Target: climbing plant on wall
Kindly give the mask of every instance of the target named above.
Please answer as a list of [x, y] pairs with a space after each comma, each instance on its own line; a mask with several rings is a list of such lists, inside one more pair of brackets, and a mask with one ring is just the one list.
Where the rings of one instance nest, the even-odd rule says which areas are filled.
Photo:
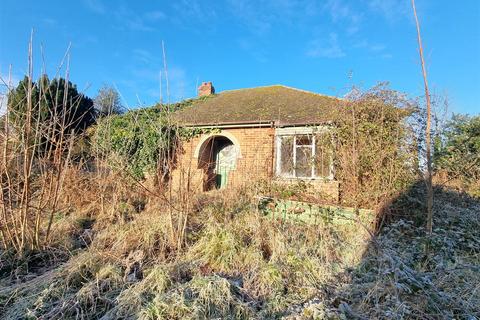
[[112, 115], [101, 119], [97, 125], [92, 140], [93, 150], [97, 157], [101, 157], [106, 160], [109, 167], [123, 170], [127, 169], [129, 174], [138, 179], [144, 178], [146, 174], [153, 174], [157, 169], [165, 173], [170, 169], [169, 163], [174, 160], [176, 149], [182, 140], [188, 139], [200, 133], [199, 129], [190, 129], [177, 126], [172, 118], [172, 112], [189, 106], [198, 99], [189, 99], [178, 103], [167, 105], [156, 105], [151, 107], [133, 110], [120, 115]]

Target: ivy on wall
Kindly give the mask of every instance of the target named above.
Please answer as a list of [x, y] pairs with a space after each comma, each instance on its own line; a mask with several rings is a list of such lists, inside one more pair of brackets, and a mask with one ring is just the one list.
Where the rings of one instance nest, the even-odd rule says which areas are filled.
[[165, 164], [172, 160], [176, 149], [181, 141], [190, 139], [199, 134], [204, 133], [205, 129], [186, 128], [177, 126], [172, 119], [173, 112], [189, 106], [199, 99], [189, 99], [175, 104], [161, 105], [129, 111], [123, 114], [109, 116], [100, 120], [96, 127], [92, 141], [93, 151], [96, 156], [105, 159], [110, 168], [127, 169], [132, 176], [142, 180], [146, 174], [151, 174], [158, 170], [169, 170]]

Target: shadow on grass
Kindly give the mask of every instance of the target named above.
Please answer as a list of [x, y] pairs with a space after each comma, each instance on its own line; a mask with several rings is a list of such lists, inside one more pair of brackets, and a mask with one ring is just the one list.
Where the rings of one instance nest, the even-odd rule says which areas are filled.
[[348, 279], [342, 284], [335, 284], [335, 292], [328, 301], [322, 301], [322, 308], [316, 308], [315, 304], [308, 305], [304, 308], [318, 314], [358, 319], [454, 319], [480, 319], [480, 313], [480, 217], [480, 201], [463, 192], [439, 186], [434, 187], [434, 230], [432, 235], [427, 235], [424, 228], [426, 215], [424, 182], [420, 181], [382, 208], [376, 236], [370, 240], [360, 263], [352, 270], [348, 270], [344, 275]]

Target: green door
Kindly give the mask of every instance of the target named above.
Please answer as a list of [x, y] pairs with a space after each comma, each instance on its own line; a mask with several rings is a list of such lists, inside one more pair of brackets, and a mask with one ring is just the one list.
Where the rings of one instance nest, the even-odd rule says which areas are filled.
[[217, 189], [222, 189], [226, 187], [228, 183], [228, 177], [231, 170], [235, 168], [236, 157], [235, 148], [233, 144], [229, 141], [219, 141], [215, 149], [215, 160], [216, 164], [215, 167], [216, 181], [216, 185]]

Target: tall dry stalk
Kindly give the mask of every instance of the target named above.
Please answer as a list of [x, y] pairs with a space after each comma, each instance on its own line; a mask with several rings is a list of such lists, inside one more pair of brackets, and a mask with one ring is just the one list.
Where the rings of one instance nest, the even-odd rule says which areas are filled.
[[[129, 112], [124, 115], [103, 118], [96, 129], [92, 150], [97, 160], [97, 170], [102, 168], [111, 169], [124, 178], [127, 183], [132, 183], [148, 194], [150, 199], [158, 202], [165, 211], [167, 218], [168, 241], [171, 249], [182, 249], [186, 243], [186, 232], [189, 212], [192, 207], [192, 196], [189, 190], [189, 180], [182, 176], [182, 181], [178, 189], [171, 184], [171, 174], [174, 169], [181, 171], [175, 158], [177, 145], [180, 139], [178, 125], [170, 118], [175, 105], [168, 103], [170, 99], [168, 71], [165, 46], [162, 41], [163, 69], [159, 77], [160, 82], [159, 86], [161, 94], [160, 103], [158, 107], [159, 113], [150, 113], [148, 109]], [[158, 152], [155, 173], [149, 168], [139, 176], [137, 171], [134, 175], [132, 169], [132, 161], [139, 152], [137, 143], [142, 144], [150, 144], [153, 140], [139, 142], [135, 139], [126, 139], [122, 144], [121, 150], [114, 146], [112, 131], [117, 129], [113, 123], [117, 117], [124, 117], [129, 126], [129, 130], [135, 130], [139, 129], [158, 134], [156, 143]], [[167, 103], [163, 105], [163, 80], [166, 80], [166, 96]]]
[[416, 11], [415, 0], [411, 0], [412, 4], [413, 12], [416, 24], [418, 47], [419, 45], [419, 52], [424, 83], [424, 87], [425, 93], [427, 114], [426, 125], [426, 152], [427, 168], [426, 177], [427, 199], [427, 223], [426, 227], [427, 233], [432, 234], [433, 218], [433, 197], [432, 174], [431, 144], [431, 102], [429, 90], [428, 85], [427, 75], [424, 58], [423, 51], [422, 40], [420, 30], [420, 26]]
[[[24, 256], [28, 250], [38, 250], [48, 246], [52, 234], [54, 218], [59, 211], [59, 202], [62, 197], [62, 189], [67, 171], [75, 165], [71, 158], [73, 146], [77, 136], [75, 129], [78, 123], [85, 115], [75, 113], [77, 117], [70, 116], [69, 112], [76, 109], [82, 97], [73, 98], [68, 96], [69, 89], [69, 66], [67, 61], [65, 81], [53, 90], [46, 78], [41, 77], [37, 86], [33, 81], [34, 66], [33, 61], [33, 31], [29, 43], [27, 81], [20, 84], [26, 95], [18, 101], [14, 99], [8, 103], [4, 120], [5, 126], [0, 139], [3, 151], [0, 168], [0, 211], [0, 242], [6, 250], [11, 249], [20, 257]], [[13, 88], [8, 84], [9, 94], [13, 94]], [[42, 109], [43, 102], [47, 106], [46, 110]], [[48, 97], [55, 97], [54, 101], [50, 101]], [[48, 120], [43, 119], [46, 112]], [[64, 90], [63, 95], [59, 91]]]

